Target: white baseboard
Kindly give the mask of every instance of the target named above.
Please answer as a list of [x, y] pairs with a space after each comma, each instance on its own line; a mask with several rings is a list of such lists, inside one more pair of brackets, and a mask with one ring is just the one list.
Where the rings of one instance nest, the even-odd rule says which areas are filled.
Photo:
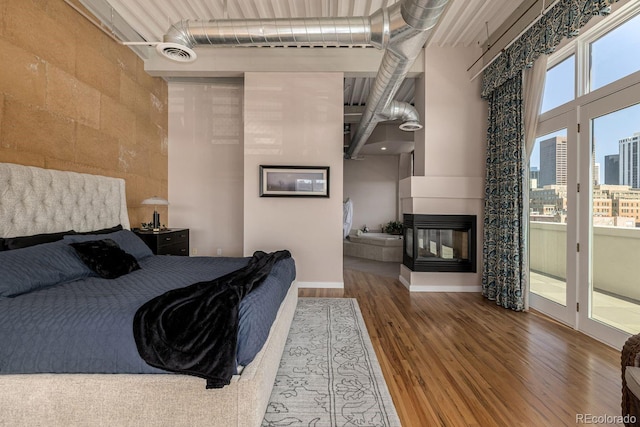
[[482, 286], [473, 286], [451, 285], [411, 285], [404, 277], [400, 276], [399, 279], [402, 284], [411, 292], [471, 292], [482, 293]]
[[327, 288], [344, 289], [344, 282], [305, 282], [297, 281], [298, 288]]
[[399, 281], [409, 290], [411, 290], [411, 285], [401, 274], [399, 277]]

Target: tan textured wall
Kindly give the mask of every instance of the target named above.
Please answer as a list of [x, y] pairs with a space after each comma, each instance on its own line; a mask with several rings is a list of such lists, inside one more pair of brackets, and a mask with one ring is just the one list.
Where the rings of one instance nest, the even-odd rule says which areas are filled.
[[[117, 43], [94, 26], [62, 0], [0, 0], [0, 161], [56, 169], [118, 177], [126, 179], [129, 213], [132, 226], [151, 219], [153, 208], [140, 206], [142, 199], [155, 195], [167, 197], [168, 179], [167, 109], [167, 83], [160, 78], [153, 78], [145, 73], [143, 61], [128, 48]], [[163, 223], [168, 220], [166, 207], [160, 210]]]

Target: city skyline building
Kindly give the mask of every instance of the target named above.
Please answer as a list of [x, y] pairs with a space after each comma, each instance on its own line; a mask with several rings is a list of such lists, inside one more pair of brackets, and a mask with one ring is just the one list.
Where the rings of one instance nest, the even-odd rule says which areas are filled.
[[538, 188], [539, 176], [539, 168], [534, 166], [532, 167], [531, 167], [529, 172], [530, 188]]
[[556, 136], [551, 138], [541, 141], [539, 146], [540, 152], [540, 167], [538, 181], [538, 187], [541, 188], [547, 185], [567, 185], [567, 140], [566, 136]]
[[[620, 139], [618, 143], [619, 153], [605, 155], [603, 165], [596, 161], [595, 144], [593, 144], [591, 156], [591, 204], [593, 225], [602, 226], [627, 227], [640, 226], [640, 132], [635, 132], [632, 136]], [[529, 206], [531, 221], [557, 222], [565, 223], [567, 215], [567, 138], [563, 136], [554, 136], [539, 142], [539, 167], [531, 166], [529, 173]], [[604, 179], [601, 181], [601, 171], [604, 166]]]
[[620, 177], [619, 162], [619, 154], [613, 154], [604, 156], [604, 185], [620, 185], [619, 175]]
[[[640, 189], [634, 189], [629, 186], [619, 185], [600, 185], [592, 187], [592, 199], [593, 225], [604, 226], [629, 227], [640, 226]], [[548, 185], [543, 188], [532, 188], [529, 192], [529, 210], [531, 221], [537, 221], [565, 223], [567, 216], [567, 185]]]
[[633, 188], [640, 188], [640, 175], [639, 171], [640, 161], [640, 132], [636, 132], [630, 137], [624, 138], [619, 140], [619, 185], [627, 185]]

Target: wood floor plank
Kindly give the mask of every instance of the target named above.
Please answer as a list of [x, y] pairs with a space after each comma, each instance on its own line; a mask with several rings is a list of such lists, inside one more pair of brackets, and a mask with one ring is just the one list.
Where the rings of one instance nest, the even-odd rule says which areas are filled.
[[344, 269], [345, 289], [301, 289], [299, 295], [305, 297], [357, 298], [359, 305], [389, 389], [404, 427], [442, 426], [575, 426], [577, 414], [607, 415], [616, 416], [620, 414], [621, 390], [619, 351], [535, 312], [519, 313], [504, 309], [474, 293], [410, 293], [398, 280], [354, 270]]

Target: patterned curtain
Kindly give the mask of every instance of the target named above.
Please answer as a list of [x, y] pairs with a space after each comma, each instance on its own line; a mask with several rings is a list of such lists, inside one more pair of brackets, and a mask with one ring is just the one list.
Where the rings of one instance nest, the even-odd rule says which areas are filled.
[[522, 85], [522, 72], [493, 90], [489, 98], [489, 121], [487, 143], [483, 252], [482, 294], [487, 298], [506, 308], [521, 312], [525, 307], [525, 240], [523, 223], [523, 181], [526, 152], [524, 142], [524, 135]]
[[570, 38], [578, 35], [580, 28], [587, 24], [593, 16], [603, 16], [610, 13], [611, 5], [619, 0], [561, 0], [546, 12], [539, 20], [511, 45], [484, 71], [482, 87], [482, 98], [488, 98], [493, 90], [518, 74], [525, 68], [529, 68], [541, 54], [551, 54], [564, 37]]
[[522, 70], [530, 68], [541, 55], [552, 53], [563, 38], [577, 37], [580, 29], [594, 16], [604, 16], [610, 13], [612, 4], [619, 0], [560, 0], [486, 68], [483, 75], [481, 96], [489, 102], [489, 121], [487, 146], [482, 288], [484, 296], [502, 306], [518, 311], [527, 310], [527, 266], [525, 254], [527, 229], [526, 225], [524, 192], [527, 182], [525, 171], [528, 158], [525, 140]]

